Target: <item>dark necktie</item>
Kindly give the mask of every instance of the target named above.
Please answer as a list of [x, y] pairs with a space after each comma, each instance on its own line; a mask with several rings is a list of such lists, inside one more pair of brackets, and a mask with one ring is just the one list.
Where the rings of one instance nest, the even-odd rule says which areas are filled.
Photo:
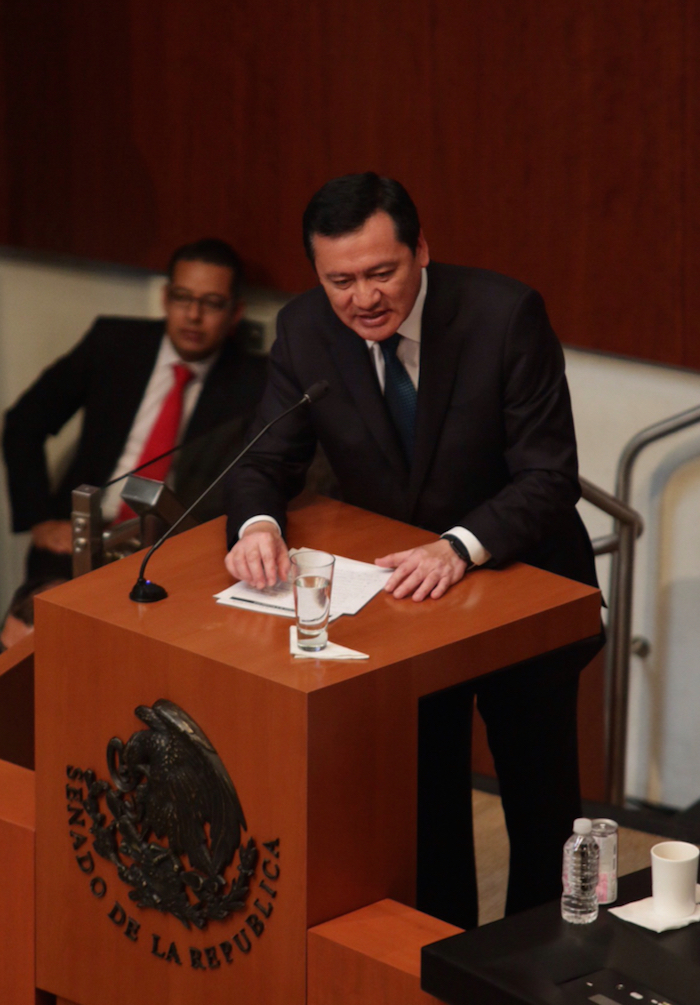
[[384, 396], [390, 414], [401, 440], [409, 466], [413, 458], [417, 392], [404, 366], [396, 355], [402, 337], [398, 332], [379, 343], [385, 361], [385, 381]]

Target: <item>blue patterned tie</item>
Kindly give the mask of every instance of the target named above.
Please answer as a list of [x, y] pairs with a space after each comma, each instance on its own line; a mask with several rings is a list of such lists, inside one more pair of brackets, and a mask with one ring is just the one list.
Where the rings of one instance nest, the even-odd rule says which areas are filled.
[[414, 447], [417, 392], [404, 366], [397, 356], [397, 350], [402, 337], [398, 332], [379, 343], [385, 361], [385, 381], [384, 396], [390, 414], [401, 440], [408, 463], [412, 461]]

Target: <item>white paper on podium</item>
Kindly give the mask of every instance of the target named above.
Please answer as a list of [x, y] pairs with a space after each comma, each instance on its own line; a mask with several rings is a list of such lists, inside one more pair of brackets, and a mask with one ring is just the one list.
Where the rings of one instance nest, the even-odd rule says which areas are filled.
[[[344, 614], [354, 615], [382, 590], [392, 570], [336, 555], [331, 598], [330, 621]], [[294, 618], [294, 601], [292, 584], [288, 582], [278, 582], [275, 586], [259, 590], [243, 582], [239, 582], [215, 595], [218, 603], [239, 608]]]

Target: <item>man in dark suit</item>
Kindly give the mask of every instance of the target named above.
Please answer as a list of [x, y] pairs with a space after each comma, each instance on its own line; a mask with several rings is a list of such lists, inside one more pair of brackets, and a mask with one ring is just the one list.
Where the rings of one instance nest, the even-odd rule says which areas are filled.
[[[574, 431], [561, 347], [551, 329], [541, 297], [523, 284], [491, 272], [432, 263], [412, 200], [400, 184], [370, 173], [334, 179], [313, 196], [304, 216], [305, 245], [321, 285], [297, 298], [280, 313], [269, 378], [254, 428], [282, 412], [319, 379], [330, 382], [329, 394], [308, 409], [299, 409], [272, 430], [230, 479], [228, 570], [260, 588], [287, 574], [289, 563], [284, 536], [285, 505], [300, 488], [317, 439], [325, 450], [345, 501], [439, 533], [442, 539], [426, 546], [381, 557], [376, 562], [394, 569], [385, 587], [396, 597], [436, 600], [478, 566], [520, 560], [595, 585], [593, 550], [574, 506], [580, 494]], [[469, 779], [471, 709], [475, 690], [497, 767], [511, 843], [508, 912], [533, 905], [560, 894], [561, 849], [580, 806], [576, 744], [576, 698], [578, 673], [601, 645], [597, 638], [588, 646], [535, 661], [527, 668], [499, 672], [477, 684], [423, 699], [420, 719], [418, 907], [465, 928], [476, 923]]]
[[[83, 483], [100, 486], [139, 464], [157, 418], [173, 385], [175, 366], [187, 367], [177, 439], [185, 444], [167, 476], [182, 503], [191, 504], [240, 446], [244, 428], [250, 420], [264, 385], [265, 362], [245, 352], [240, 289], [243, 268], [235, 251], [222, 240], [206, 239], [178, 248], [170, 261], [163, 297], [165, 320], [100, 317], [77, 346], [45, 371], [6, 415], [4, 448], [15, 531], [31, 530], [33, 543], [28, 570], [30, 577], [52, 569], [70, 575], [71, 527], [71, 490]], [[44, 445], [80, 407], [85, 411], [76, 454], [54, 492], [50, 487]], [[119, 484], [103, 496], [103, 510], [108, 521], [120, 514]], [[222, 512], [222, 498], [209, 500], [197, 515], [205, 520]]]

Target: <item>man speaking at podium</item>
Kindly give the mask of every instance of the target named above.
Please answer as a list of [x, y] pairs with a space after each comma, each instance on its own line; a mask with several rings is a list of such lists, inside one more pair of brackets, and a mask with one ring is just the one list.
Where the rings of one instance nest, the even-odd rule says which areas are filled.
[[[562, 351], [538, 293], [517, 281], [489, 271], [432, 263], [412, 199], [400, 183], [370, 172], [331, 180], [313, 196], [304, 214], [304, 243], [321, 285], [296, 298], [280, 312], [267, 385], [252, 432], [288, 408], [316, 381], [328, 380], [330, 393], [307, 409], [298, 409], [266, 435], [232, 475], [228, 487], [229, 572], [259, 588], [285, 577], [290, 566], [284, 536], [286, 504], [299, 492], [319, 441], [337, 478], [344, 501], [438, 533], [442, 539], [423, 547], [379, 557], [377, 563], [394, 568], [385, 589], [406, 601], [438, 600], [450, 587], [486, 563], [495, 567], [515, 559], [597, 586], [591, 544], [574, 506], [580, 496], [575, 437]], [[561, 850], [580, 807], [576, 742], [577, 675], [601, 645], [591, 644], [421, 700], [419, 789], [418, 908], [465, 928], [477, 924], [469, 767], [473, 694], [485, 721], [499, 778], [511, 849], [507, 912], [518, 911], [560, 895]]]

